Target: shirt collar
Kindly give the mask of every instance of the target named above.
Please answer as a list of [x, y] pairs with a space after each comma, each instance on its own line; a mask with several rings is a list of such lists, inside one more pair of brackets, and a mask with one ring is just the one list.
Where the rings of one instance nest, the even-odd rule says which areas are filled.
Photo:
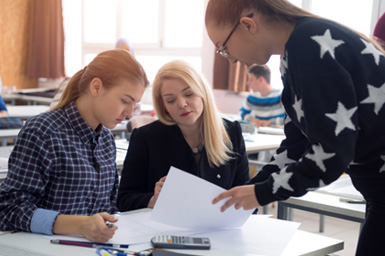
[[64, 110], [67, 115], [70, 124], [74, 130], [79, 136], [84, 143], [88, 143], [90, 141], [97, 142], [97, 138], [100, 133], [102, 129], [101, 124], [97, 127], [96, 132], [89, 126], [80, 114], [76, 106], [74, 101], [73, 101], [65, 107]]

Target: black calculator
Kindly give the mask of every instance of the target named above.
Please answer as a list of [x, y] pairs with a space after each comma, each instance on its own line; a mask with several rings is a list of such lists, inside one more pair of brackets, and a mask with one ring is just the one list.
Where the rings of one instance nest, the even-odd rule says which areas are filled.
[[203, 237], [193, 237], [183, 236], [163, 235], [154, 236], [151, 240], [152, 245], [156, 248], [163, 248], [184, 249], [202, 249], [206, 250], [210, 249], [211, 246], [209, 238]]

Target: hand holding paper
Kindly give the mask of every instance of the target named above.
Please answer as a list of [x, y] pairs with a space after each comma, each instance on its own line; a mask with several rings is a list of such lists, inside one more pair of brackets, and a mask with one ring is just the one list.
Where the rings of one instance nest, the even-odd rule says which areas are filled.
[[216, 229], [241, 227], [252, 213], [254, 209], [248, 210], [230, 208], [225, 212], [220, 211], [220, 204], [214, 205], [212, 203], [213, 198], [226, 191], [224, 189], [207, 181], [173, 167], [171, 167], [169, 173], [153, 210], [151, 217], [152, 220], [177, 227], [189, 229]]
[[[254, 190], [254, 185], [247, 185], [243, 186], [239, 186], [231, 189], [222, 193], [213, 200], [213, 204], [215, 204], [219, 202], [219, 205], [222, 205], [221, 210], [223, 212], [227, 209], [233, 205], [237, 210], [242, 208], [246, 210], [254, 209], [260, 206], [256, 198]], [[220, 201], [223, 200], [225, 201]]]

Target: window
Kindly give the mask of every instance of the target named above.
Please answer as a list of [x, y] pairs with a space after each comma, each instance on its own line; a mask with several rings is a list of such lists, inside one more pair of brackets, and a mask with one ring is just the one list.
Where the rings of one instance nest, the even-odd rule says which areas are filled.
[[[336, 21], [360, 32], [368, 36], [372, 34], [373, 29], [376, 22], [382, 13], [382, 12], [377, 11], [381, 9], [381, 1], [371, 0], [337, 0], [339, 1], [331, 0], [288, 0], [292, 3], [322, 17]], [[279, 57], [273, 55], [268, 64], [272, 71], [272, 76], [271, 80], [273, 87], [282, 87], [282, 83], [280, 79], [279, 64], [280, 64]]]
[[[131, 42], [135, 52], [135, 56], [145, 69], [150, 81], [154, 79], [156, 73], [163, 64], [174, 59], [182, 59], [194, 66], [197, 70], [201, 70], [201, 57], [202, 39], [204, 31], [204, 0], [85, 0], [77, 1], [69, 0], [63, 0], [64, 17], [66, 32], [72, 32], [73, 28], [81, 31], [76, 38], [69, 38], [82, 42], [71, 46], [81, 50], [80, 59], [74, 55], [71, 58], [71, 50], [67, 49], [66, 56], [74, 60], [72, 66], [67, 62], [67, 69], [68, 75], [72, 75], [78, 70], [89, 63], [99, 52], [115, 48], [116, 41], [120, 38], [125, 38]], [[74, 17], [74, 11], [79, 9], [75, 13], [79, 17]], [[76, 51], [79, 57], [79, 50]]]

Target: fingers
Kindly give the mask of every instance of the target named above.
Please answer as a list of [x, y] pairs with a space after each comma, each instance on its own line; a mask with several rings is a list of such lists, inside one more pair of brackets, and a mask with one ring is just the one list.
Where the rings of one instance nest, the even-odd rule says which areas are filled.
[[231, 196], [232, 191], [231, 189], [227, 191], [220, 194], [220, 195], [213, 199], [212, 203], [215, 204], [222, 200]]
[[111, 215], [105, 212], [104, 212], [100, 213], [100, 214], [104, 220], [109, 222], [113, 222], [113, 223], [118, 221], [118, 219], [113, 215]]
[[117, 231], [117, 226], [113, 225], [110, 228], [107, 224], [106, 226], [106, 221], [111, 222], [116, 222], [117, 220], [114, 216], [109, 214], [105, 212], [101, 213], [99, 213], [88, 217], [86, 221], [85, 225], [83, 229], [83, 234], [88, 240], [96, 242], [105, 242], [112, 238], [114, 236], [116, 229]]
[[239, 210], [239, 209], [243, 208], [246, 210], [257, 208], [259, 205], [258, 201], [255, 196], [254, 187], [253, 185], [245, 185], [247, 186], [242, 186], [233, 188], [227, 191], [220, 194], [220, 195], [213, 199], [212, 203], [215, 204], [224, 199], [229, 198], [223, 205], [221, 208], [221, 212], [223, 212], [233, 205], [234, 205], [235, 209]]

